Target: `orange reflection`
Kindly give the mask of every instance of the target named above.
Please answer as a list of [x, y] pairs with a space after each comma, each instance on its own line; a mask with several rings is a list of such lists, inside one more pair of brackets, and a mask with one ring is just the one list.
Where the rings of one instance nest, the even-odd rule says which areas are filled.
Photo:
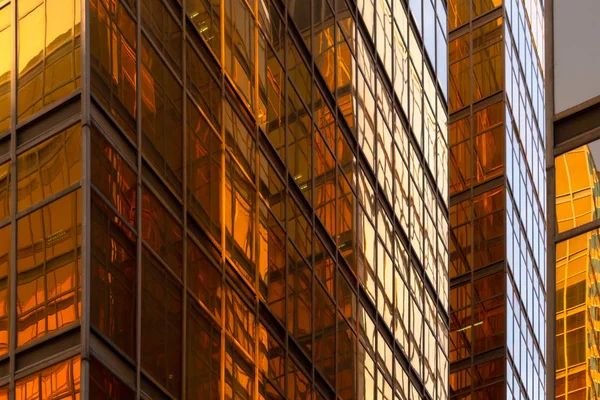
[[54, 365], [34, 374], [19, 380], [15, 383], [15, 400], [46, 400], [71, 398], [74, 399], [79, 399], [80, 395], [80, 380], [81, 364], [79, 356]]
[[79, 247], [81, 243], [81, 190], [78, 190], [18, 220], [17, 255], [17, 303], [18, 347], [78, 320], [80, 315], [80, 298], [81, 264], [79, 253]]
[[19, 7], [18, 36], [18, 118], [21, 120], [40, 110], [44, 106], [69, 94], [79, 87], [80, 63], [79, 43], [74, 39], [79, 36], [80, 16], [81, 12], [79, 0], [46, 0], [40, 1], [22, 2]]
[[0, 355], [8, 353], [9, 317], [9, 301], [8, 270], [10, 254], [10, 244], [11, 226], [9, 225], [0, 230]]
[[79, 181], [81, 177], [81, 125], [76, 125], [60, 133], [18, 156], [17, 165], [18, 176], [17, 191], [19, 211], [31, 206]]
[[12, 4], [8, 4], [0, 10], [0, 132], [9, 129], [11, 120], [11, 70], [13, 57], [12, 54], [12, 38], [10, 26], [11, 20]]

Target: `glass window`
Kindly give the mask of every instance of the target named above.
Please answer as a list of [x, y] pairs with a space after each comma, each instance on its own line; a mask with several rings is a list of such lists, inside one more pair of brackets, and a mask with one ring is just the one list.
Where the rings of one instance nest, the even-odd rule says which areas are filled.
[[81, 313], [80, 284], [81, 280], [81, 262], [80, 257], [81, 235], [81, 189], [67, 195], [18, 220], [17, 249], [17, 345], [21, 346], [68, 325], [78, 320]]
[[145, 38], [142, 42], [142, 119], [143, 141], [143, 153], [168, 183], [179, 193], [181, 192], [182, 170], [183, 132], [182, 111], [182, 87], [149, 42]]
[[90, 6], [91, 88], [93, 94], [112, 115], [126, 132], [132, 141], [136, 142], [136, 81], [137, 74], [136, 49], [136, 24], [120, 1], [98, 0], [90, 0]]
[[18, 210], [20, 211], [41, 201], [79, 181], [81, 177], [81, 125], [76, 125], [56, 135], [18, 156], [17, 164], [18, 180]]
[[80, 380], [81, 366], [81, 361], [79, 356], [78, 356], [46, 368], [41, 371], [16, 381], [15, 386], [15, 400], [34, 400], [59, 399], [79, 399], [81, 382]]
[[199, 398], [211, 400], [218, 400], [220, 397], [220, 365], [221, 355], [220, 351], [221, 335], [221, 329], [201, 309], [193, 298], [189, 297], [187, 304], [187, 324], [186, 339], [187, 343], [186, 362], [187, 367], [186, 372], [186, 380], [187, 394], [188, 398]]
[[223, 0], [225, 3], [225, 30], [227, 33], [225, 36], [225, 70], [232, 79], [246, 104], [250, 109], [254, 110], [254, 92], [255, 86], [254, 82], [255, 64], [255, 40], [254, 19], [251, 12], [246, 4], [244, 0]]
[[295, 249], [293, 245], [288, 242], [288, 259], [287, 292], [288, 297], [287, 306], [288, 330], [299, 342], [307, 355], [311, 358], [312, 350], [312, 332], [313, 328], [312, 315], [312, 309], [313, 305], [312, 296], [312, 283], [311, 270]]
[[288, 388], [287, 399], [292, 400], [312, 400], [312, 391], [311, 387], [312, 383], [304, 373], [291, 358], [288, 358], [288, 369], [287, 378]]
[[151, 192], [147, 187], [144, 187], [142, 198], [142, 237], [170, 268], [176, 276], [181, 277], [182, 275], [183, 234], [182, 229], [178, 222], [165, 207]]
[[142, 257], [142, 302], [141, 351], [142, 367], [147, 371], [169, 392], [177, 398], [180, 396], [181, 389], [182, 345], [182, 292], [181, 285], [145, 248]]
[[220, 60], [221, 46], [220, 19], [220, 4], [221, 0], [188, 0], [186, 7], [186, 11], [193, 24], [198, 32], [204, 40], [210, 47], [215, 54], [217, 60]]
[[556, 221], [558, 232], [563, 232], [600, 218], [600, 204], [596, 201], [595, 189], [600, 183], [597, 170], [596, 161], [600, 162], [600, 141], [594, 141], [559, 156], [555, 158], [556, 174], [555, 184], [556, 188]]
[[8, 280], [9, 271], [11, 226], [9, 225], [0, 229], [0, 355], [7, 354], [9, 350], [8, 348], [9, 340], [9, 278]]
[[336, 353], [338, 366], [337, 370], [338, 394], [345, 400], [355, 399], [355, 385], [357, 368], [356, 364], [357, 360], [356, 340], [356, 336], [346, 321], [338, 313], [337, 334], [337, 349]]
[[226, 343], [225, 366], [225, 385], [224, 389], [227, 394], [225, 398], [235, 400], [249, 400], [253, 399], [255, 375], [255, 368], [237, 348], [230, 339]]
[[221, 237], [221, 213], [222, 201], [221, 184], [222, 180], [221, 175], [221, 140], [212, 129], [206, 120], [196, 107], [188, 100], [187, 107], [187, 135], [188, 139], [187, 148], [187, 169], [188, 211], [194, 219], [204, 227], [212, 236], [214, 240], [220, 243]]
[[261, 225], [265, 226], [267, 231], [268, 238], [265, 244], [268, 248], [265, 255], [262, 250], [260, 255], [261, 267], [261, 273], [260, 288], [261, 292], [266, 299], [268, 306], [271, 311], [284, 325], [286, 321], [285, 299], [286, 287], [285, 280], [286, 272], [286, 247], [285, 232], [275, 217], [270, 212], [266, 217], [266, 222], [261, 220]]
[[81, 62], [80, 51], [80, 26], [81, 10], [80, 0], [34, 0], [19, 8], [18, 19], [18, 93], [17, 118], [21, 121], [40, 110], [45, 106], [75, 91], [80, 85]]
[[10, 188], [11, 174], [10, 161], [0, 165], [0, 220], [10, 216], [11, 211]]
[[249, 281], [254, 283], [255, 277], [255, 240], [256, 228], [255, 224], [256, 202], [256, 191], [254, 187], [237, 163], [233, 161], [229, 153], [227, 157], [226, 186], [225, 202], [226, 248], [227, 253]]
[[162, 0], [146, 0], [141, 2], [142, 20], [145, 31], [157, 46], [159, 51], [163, 54], [173, 68], [179, 73], [181, 72], [182, 58], [182, 32], [178, 22], [173, 17], [169, 8], [164, 4]]
[[136, 337], [136, 237], [125, 225], [102, 201], [99, 197], [92, 193], [91, 208], [92, 218], [91, 239], [91, 304], [95, 305], [91, 309], [91, 323], [134, 360], [136, 351], [135, 345]]
[[13, 56], [12, 53], [11, 15], [12, 11], [12, 5], [10, 2], [0, 9], [0, 132], [10, 129], [11, 119], [11, 74]]
[[127, 400], [135, 398], [135, 391], [133, 390], [119, 379], [115, 374], [101, 364], [96, 358], [92, 357], [90, 361], [89, 369], [90, 379], [89, 393], [90, 399], [97, 400]]
[[98, 130], [92, 127], [91, 132], [92, 151], [91, 154], [91, 177], [92, 183], [100, 192], [115, 208], [119, 213], [121, 217], [130, 223], [132, 227], [136, 228], [136, 206], [137, 178], [135, 172], [123, 158], [110, 144]]
[[335, 368], [336, 357], [335, 348], [335, 337], [336, 309], [333, 302], [323, 287], [319, 284], [315, 284], [315, 308], [314, 313], [315, 335], [315, 365], [326, 378], [333, 387], [335, 387], [335, 377], [336, 379]]
[[188, 287], [200, 302], [218, 319], [220, 319], [221, 311], [221, 274], [218, 268], [202, 249], [198, 246], [188, 237], [187, 248], [187, 281]]
[[216, 129], [220, 129], [222, 117], [221, 109], [222, 103], [222, 97], [221, 88], [211, 73], [203, 60], [189, 42], [187, 42], [186, 58], [187, 60], [187, 87], [193, 98], [208, 117]]

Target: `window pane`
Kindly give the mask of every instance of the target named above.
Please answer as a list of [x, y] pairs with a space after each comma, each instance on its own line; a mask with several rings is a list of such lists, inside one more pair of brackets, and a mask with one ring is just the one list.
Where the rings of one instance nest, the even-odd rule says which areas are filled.
[[182, 292], [181, 285], [149, 252], [144, 249], [142, 263], [142, 346], [142, 367], [147, 371], [165, 388], [174, 396], [179, 397], [181, 389], [182, 331]]
[[222, 98], [221, 89], [216, 81], [210, 73], [204, 61], [196, 52], [191, 45], [187, 41], [186, 59], [187, 57], [187, 86], [191, 93], [194, 99], [200, 106], [203, 111], [208, 117], [217, 130], [221, 124], [221, 106]]
[[188, 245], [187, 264], [188, 262], [187, 277], [188, 287], [192, 292], [206, 307], [210, 311], [220, 320], [221, 310], [221, 275], [219, 270], [203, 251], [188, 237]]
[[159, 50], [177, 72], [180, 73], [182, 62], [182, 34], [181, 29], [171, 15], [168, 9], [164, 4], [162, 0], [146, 0], [141, 2], [142, 16], [142, 21], [148, 35], [152, 38], [154, 43], [158, 46]]
[[91, 164], [91, 177], [92, 183], [111, 203], [115, 207], [122, 217], [130, 223], [132, 227], [136, 227], [136, 196], [137, 178], [135, 172], [124, 159], [120, 156], [99, 131], [92, 127], [91, 134], [92, 145]]
[[21, 121], [52, 102], [70, 94], [80, 86], [80, 69], [81, 64], [79, 35], [80, 31], [80, 0], [46, 0], [29, 3], [31, 12], [25, 7], [19, 9], [18, 34], [18, 121]]
[[18, 174], [18, 210], [20, 211], [41, 201], [79, 181], [81, 177], [81, 125], [76, 125], [58, 134], [18, 156], [17, 170]]
[[182, 122], [182, 88], [168, 68], [163, 62], [149, 42], [144, 39], [142, 43], [142, 114], [143, 148], [144, 154], [163, 177], [179, 193], [181, 192], [182, 168], [183, 127]]
[[136, 239], [134, 235], [108, 207], [97, 196], [92, 193], [91, 261], [92, 265], [91, 284], [91, 300], [92, 306], [91, 320], [92, 324], [112, 341], [131, 358], [135, 360], [136, 318]]
[[18, 380], [15, 384], [15, 400], [37, 400], [75, 398], [79, 398], [79, 391], [81, 388], [81, 360], [78, 356], [46, 368], [41, 371]]
[[127, 400], [135, 398], [135, 392], [128, 386], [119, 379], [116, 375], [94, 358], [91, 358], [89, 368], [90, 379], [89, 394], [91, 400]]
[[36, 400], [78, 398], [80, 397], [80, 384], [81, 360], [78, 356], [46, 368], [39, 372], [28, 376], [19, 380], [15, 383], [15, 400]]
[[221, 47], [220, 20], [220, 0], [189, 0], [187, 4], [187, 12], [193, 24], [202, 37], [216, 54], [216, 59], [220, 60]]
[[188, 298], [187, 331], [186, 335], [187, 345], [186, 361], [187, 367], [187, 382], [186, 382], [188, 398], [200, 399], [217, 400], [220, 398], [220, 356], [221, 330], [195, 303], [194, 298]]
[[11, 209], [10, 211], [11, 204], [10, 197], [10, 182], [11, 178], [10, 165], [10, 161], [1, 165], [0, 166], [0, 220], [10, 216]]
[[221, 189], [221, 141], [195, 106], [188, 101], [187, 113], [188, 117], [187, 125], [188, 147], [187, 171], [188, 181], [187, 185], [188, 191], [188, 209], [192, 217], [209, 232], [216, 241], [220, 243], [222, 198]]
[[144, 186], [142, 201], [142, 237], [163, 260], [178, 277], [182, 276], [183, 231], [181, 227], [177, 221], [148, 189]]
[[11, 118], [11, 72], [13, 56], [12, 55], [12, 49], [11, 20], [12, 4], [9, 3], [0, 10], [0, 133], [10, 128]]
[[62, 328], [79, 319], [81, 312], [80, 290], [81, 274], [80, 248], [81, 242], [81, 190], [77, 190], [18, 220], [17, 255], [17, 330], [18, 347], [54, 331]]
[[136, 140], [136, 32], [136, 24], [119, 1], [111, 2], [107, 0], [90, 0], [90, 15], [91, 81], [92, 93], [112, 115], [132, 140]]
[[11, 225], [8, 225], [0, 230], [0, 355], [8, 353], [9, 333], [9, 289], [8, 278], [9, 270]]

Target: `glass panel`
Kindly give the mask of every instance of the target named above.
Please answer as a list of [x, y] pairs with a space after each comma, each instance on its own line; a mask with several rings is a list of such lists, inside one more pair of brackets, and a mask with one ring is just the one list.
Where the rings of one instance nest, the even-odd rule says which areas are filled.
[[39, 372], [18, 380], [15, 384], [15, 400], [39, 400], [62, 399], [80, 399], [80, 383], [81, 363], [79, 356], [73, 358], [46, 368]]
[[11, 178], [10, 165], [11, 167], [10, 161], [0, 165], [0, 221], [9, 216], [11, 212], [10, 208], [11, 206], [10, 195], [10, 185]]
[[221, 173], [221, 140], [209, 125], [197, 108], [188, 101], [187, 114], [187, 135], [188, 139], [187, 150], [187, 169], [188, 211], [194, 219], [208, 231], [216, 242], [221, 242], [221, 213], [222, 201], [221, 184], [222, 180]]
[[178, 22], [172, 16], [169, 9], [165, 5], [162, 0], [146, 0], [141, 2], [142, 20], [145, 31], [152, 40], [157, 45], [158, 49], [174, 69], [179, 73], [181, 72], [182, 58], [182, 32]]
[[211, 400], [218, 400], [220, 397], [220, 364], [221, 356], [220, 352], [221, 334], [220, 328], [197, 305], [195, 299], [188, 297], [187, 324], [187, 345], [186, 362], [187, 382], [186, 382], [188, 398], [199, 398]]
[[142, 263], [142, 342], [141, 349], [142, 367], [147, 371], [165, 388], [173, 395], [178, 398], [181, 392], [182, 342], [182, 293], [181, 284], [144, 248]]
[[17, 336], [18, 346], [26, 344], [47, 334], [62, 328], [78, 320], [81, 313], [80, 284], [81, 280], [81, 262], [80, 257], [81, 235], [81, 189], [65, 196], [18, 220], [17, 249]]
[[220, 128], [222, 116], [221, 111], [222, 96], [220, 87], [210, 72], [203, 59], [197, 53], [189, 42], [187, 42], [186, 56], [187, 60], [187, 87], [190, 91], [195, 101], [199, 104], [201, 109], [208, 117], [217, 130]]
[[136, 206], [137, 178], [135, 172], [123, 158], [110, 144], [98, 130], [92, 127], [91, 132], [91, 137], [92, 149], [95, 149], [91, 153], [91, 179], [92, 183], [101, 193], [116, 209], [119, 212], [120, 216], [130, 223], [132, 227], [136, 228]]
[[173, 186], [177, 193], [181, 193], [182, 171], [183, 132], [182, 111], [182, 88], [167, 66], [162, 60], [148, 41], [144, 39], [142, 43], [142, 114], [143, 150], [144, 154], [167, 182]]
[[558, 232], [562, 232], [585, 224], [600, 218], [600, 201], [596, 195], [597, 187], [600, 183], [596, 163], [600, 161], [600, 139], [558, 156], [555, 160], [556, 174], [555, 184], [556, 188], [556, 203], [557, 225]]
[[43, 107], [75, 91], [80, 85], [81, 62], [79, 37], [81, 12], [80, 7], [80, 0], [47, 0], [30, 2], [27, 7], [19, 7], [18, 34], [18, 122], [38, 111]]
[[220, 18], [220, 0], [188, 0], [186, 11], [193, 24], [202, 37], [208, 44], [212, 50], [216, 55], [216, 59], [220, 61], [221, 45]]
[[136, 65], [136, 24], [120, 1], [98, 0], [90, 0], [90, 6], [91, 88], [92, 92], [102, 105], [107, 108], [112, 115], [126, 132], [130, 139], [135, 142], [136, 138]]
[[41, 201], [79, 181], [81, 177], [81, 125], [76, 125], [58, 134], [18, 156], [17, 164], [18, 180], [18, 210], [20, 211]]
[[124, 224], [96, 195], [92, 192], [91, 264], [91, 305], [91, 323], [130, 357], [135, 360], [136, 324], [136, 237]]
[[254, 20], [251, 12], [246, 4], [243, 0], [223, 0], [225, 3], [225, 70], [233, 80], [242, 97], [244, 102], [250, 109], [254, 109], [254, 92], [255, 86], [254, 82], [255, 60], [255, 39]]
[[187, 272], [187, 281], [188, 287], [200, 302], [218, 319], [220, 319], [221, 311], [221, 294], [222, 290], [221, 283], [221, 274], [218, 268], [205, 252], [190, 239], [188, 237]]
[[11, 15], [12, 11], [12, 4], [9, 3], [0, 9], [0, 132], [10, 129], [11, 119], [11, 74], [13, 56], [12, 53]]
[[9, 335], [9, 326], [10, 322], [9, 315], [9, 278], [8, 280], [9, 271], [11, 226], [9, 225], [0, 229], [0, 355], [6, 354], [8, 353]]
[[126, 400], [135, 398], [135, 391], [124, 383], [114, 374], [107, 368], [102, 365], [99, 361], [92, 357], [90, 360], [89, 370], [90, 378], [89, 395], [91, 400], [107, 400], [111, 399], [116, 400]]
[[144, 187], [142, 195], [142, 237], [178, 277], [182, 276], [183, 231], [179, 224], [172, 215], [165, 207], [152, 193], [148, 188]]

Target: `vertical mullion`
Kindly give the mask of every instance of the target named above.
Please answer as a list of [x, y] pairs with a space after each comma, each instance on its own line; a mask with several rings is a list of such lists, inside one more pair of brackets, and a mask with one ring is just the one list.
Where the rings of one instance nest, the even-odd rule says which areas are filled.
[[16, 333], [17, 297], [16, 293], [17, 271], [16, 265], [17, 243], [17, 227], [16, 220], [17, 198], [16, 181], [17, 183], [16, 132], [17, 94], [17, 34], [17, 5], [16, 0], [13, 0], [9, 6], [12, 7], [11, 12], [11, 52], [12, 56], [11, 71], [11, 95], [10, 156], [11, 161], [10, 172], [10, 211], [11, 229], [8, 282], [9, 282], [9, 338], [9, 399], [14, 400], [15, 396], [15, 369]]
[[184, 1], [182, 7], [182, 16], [181, 20], [182, 26], [182, 65], [181, 69], [182, 87], [182, 145], [182, 165], [183, 169], [182, 184], [183, 196], [182, 194], [183, 208], [183, 255], [182, 260], [183, 262], [182, 275], [183, 282], [182, 295], [183, 318], [182, 323], [182, 334], [181, 338], [182, 342], [182, 387], [181, 391], [182, 395], [182, 399], [186, 399], [187, 393], [186, 389], [187, 387], [187, 359], [187, 285], [187, 263], [188, 265], [187, 253], [188, 232], [187, 225], [187, 166], [188, 162], [187, 157], [187, 97], [186, 93], [187, 83], [187, 49], [186, 10], [187, 2]]
[[141, 103], [141, 93], [142, 87], [141, 71], [142, 67], [141, 32], [141, 4], [143, 0], [136, 0], [136, 17], [137, 21], [136, 30], [136, 102], [137, 106], [136, 111], [136, 126], [137, 134], [136, 138], [137, 154], [137, 168], [136, 223], [138, 233], [136, 247], [136, 399], [141, 399], [141, 353], [142, 349], [141, 336], [141, 331], [142, 287], [142, 242], [143, 238], [142, 231], [142, 128], [141, 120], [142, 116]]
[[219, 382], [220, 388], [220, 400], [225, 400], [225, 376], [226, 346], [225, 309], [227, 293], [226, 292], [226, 265], [225, 261], [226, 247], [226, 223], [225, 218], [226, 214], [225, 205], [226, 173], [225, 110], [224, 103], [226, 102], [225, 89], [225, 37], [225, 0], [220, 0], [220, 60], [221, 67], [220, 71], [221, 107], [221, 124], [220, 128], [221, 142], [221, 152], [219, 156], [221, 163], [221, 168], [220, 172], [221, 176], [220, 187], [221, 196], [220, 219], [220, 233], [221, 257], [220, 261], [221, 273], [221, 285], [222, 289], [221, 302], [221, 311], [220, 352], [221, 356], [220, 361], [220, 378]]
[[[89, 369], [90, 347], [91, 301], [91, 231], [92, 227], [91, 218], [91, 137], [90, 98], [91, 94], [90, 69], [90, 61], [91, 53], [89, 28], [90, 18], [90, 2], [82, 0], [81, 5], [80, 39], [81, 43], [81, 80], [82, 128], [81, 132], [82, 136], [82, 202], [80, 210], [82, 214], [82, 230], [83, 234], [81, 248], [82, 265], [81, 294], [82, 309], [80, 330], [81, 334], [81, 395], [83, 399], [89, 398]], [[77, 288], [75, 288], [75, 302], [77, 302]]]

